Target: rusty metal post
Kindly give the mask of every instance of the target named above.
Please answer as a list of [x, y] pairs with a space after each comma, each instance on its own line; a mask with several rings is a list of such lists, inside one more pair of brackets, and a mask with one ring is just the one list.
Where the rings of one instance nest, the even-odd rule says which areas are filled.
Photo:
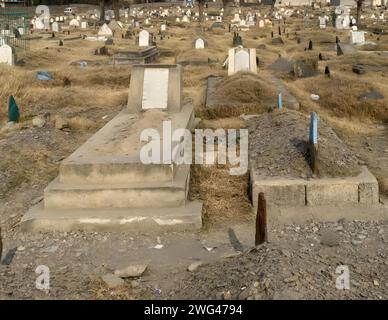
[[256, 221], [256, 225], [255, 244], [256, 246], [261, 244], [267, 241], [267, 218], [266, 205], [266, 201], [264, 195], [264, 193], [260, 192], [258, 196], [258, 204]]

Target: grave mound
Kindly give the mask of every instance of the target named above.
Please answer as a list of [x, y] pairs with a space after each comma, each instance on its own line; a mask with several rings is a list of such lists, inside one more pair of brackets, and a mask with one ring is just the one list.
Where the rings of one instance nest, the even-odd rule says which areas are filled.
[[270, 206], [303, 208], [308, 207], [337, 205], [341, 206], [372, 205], [379, 205], [378, 184], [376, 179], [365, 166], [360, 166], [356, 157], [321, 118], [318, 122], [318, 149], [319, 175], [313, 175], [310, 165], [308, 147], [310, 120], [308, 116], [291, 110], [277, 112], [269, 113], [252, 118], [247, 121], [249, 132], [250, 194], [255, 209], [257, 209], [258, 193], [263, 192]]
[[225, 110], [225, 116], [245, 113], [250, 110], [261, 111], [267, 111], [270, 106], [275, 104], [276, 100], [276, 94], [271, 86], [268, 85], [265, 81], [255, 74], [238, 72], [237, 74], [225, 78], [211, 77], [208, 78], [208, 89], [206, 107], [209, 109], [214, 109]]
[[[301, 113], [289, 110], [284, 112], [267, 113], [254, 118], [248, 122], [250, 134], [249, 138], [250, 144], [249, 148], [252, 167], [260, 171], [261, 175], [268, 177], [282, 176], [291, 178], [312, 177], [312, 172], [307, 160], [308, 155], [309, 117]], [[318, 142], [319, 146], [320, 176], [327, 177], [334, 177], [355, 176], [360, 173], [360, 168], [356, 157], [338, 137], [332, 129], [323, 120], [319, 119], [319, 138]]]

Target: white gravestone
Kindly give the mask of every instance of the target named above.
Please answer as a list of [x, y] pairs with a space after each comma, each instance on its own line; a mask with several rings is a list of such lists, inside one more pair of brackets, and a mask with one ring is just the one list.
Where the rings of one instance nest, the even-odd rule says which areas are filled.
[[200, 38], [196, 40], [195, 44], [195, 48], [198, 49], [203, 49], [205, 48], [205, 44], [203, 39]]
[[57, 22], [53, 22], [51, 26], [52, 31], [55, 32], [59, 32], [59, 23]]
[[79, 25], [80, 25], [78, 20], [76, 19], [72, 19], [69, 24], [69, 26], [75, 27], [79, 27]]
[[142, 109], [167, 109], [168, 93], [169, 74], [169, 70], [164, 68], [146, 68], [144, 71], [143, 94], [142, 101]]
[[350, 40], [351, 44], [363, 44], [365, 41], [365, 35], [364, 31], [355, 31], [351, 30], [350, 33]]
[[81, 28], [83, 29], [87, 29], [87, 22], [86, 21], [82, 21], [81, 24]]
[[149, 46], [149, 32], [145, 30], [142, 30], [139, 34], [139, 46], [142, 47]]
[[103, 24], [99, 30], [98, 33], [99, 36], [105, 36], [109, 37], [113, 36], [113, 32], [112, 31], [107, 24]]
[[319, 17], [319, 23], [320, 29], [325, 29], [326, 27], [326, 18], [324, 17]]
[[228, 76], [235, 74], [236, 72], [243, 71], [248, 72], [257, 73], [256, 54], [256, 50], [253, 48], [243, 48], [234, 48], [230, 49], [227, 61], [228, 67]]
[[235, 55], [235, 62], [234, 60], [235, 66], [235, 72], [241, 71], [245, 71], [249, 72], [250, 68], [250, 57], [248, 52], [241, 50], [242, 51], [238, 51]]
[[12, 48], [9, 46], [5, 44], [0, 47], [0, 64], [4, 64], [13, 65], [14, 63]]

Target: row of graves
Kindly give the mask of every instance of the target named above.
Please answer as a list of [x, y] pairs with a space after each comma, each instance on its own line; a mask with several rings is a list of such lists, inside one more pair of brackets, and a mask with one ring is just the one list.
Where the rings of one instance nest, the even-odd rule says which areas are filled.
[[[116, 51], [112, 59], [113, 64], [133, 64], [127, 107], [59, 165], [59, 176], [48, 185], [44, 192], [44, 200], [29, 210], [23, 218], [22, 223], [23, 228], [30, 231], [47, 230], [129, 230], [134, 232], [197, 229], [202, 227], [202, 202], [188, 200], [191, 165], [182, 161], [191, 138], [187, 138], [186, 134], [196, 127], [193, 105], [183, 103], [183, 67], [179, 64], [153, 64], [158, 54], [153, 35], [143, 28], [135, 39], [134, 49]], [[258, 206], [259, 194], [264, 195], [273, 213], [278, 215], [329, 206], [328, 211], [338, 212], [338, 207], [352, 207], [379, 208], [379, 194], [377, 180], [365, 166], [360, 165], [357, 158], [326, 123], [315, 112], [309, 116], [284, 107], [281, 92], [277, 95], [277, 107], [266, 113], [244, 118], [249, 132], [248, 152], [250, 183], [249, 193], [255, 211]], [[206, 101], [209, 108], [218, 108], [213, 96], [225, 80], [245, 78], [253, 82], [258, 80], [258, 62], [256, 48], [243, 48], [240, 34], [235, 32], [233, 47], [229, 49], [224, 65], [227, 71], [223, 77], [209, 77]], [[147, 19], [158, 21], [174, 20], [178, 17], [170, 14], [170, 9], [163, 10], [133, 11], [132, 27], [136, 28]], [[114, 38], [113, 26], [123, 28], [114, 20], [98, 29], [97, 37]], [[205, 36], [193, 40], [193, 48], [203, 51], [208, 45]], [[278, 11], [279, 21], [294, 14], [293, 10]], [[351, 41], [358, 42], [356, 30], [350, 30]], [[228, 140], [222, 136], [218, 141], [218, 148]], [[187, 10], [173, 9], [188, 18]], [[258, 15], [251, 13], [255, 26]], [[167, 32], [167, 23], [162, 23], [165, 27], [159, 31]], [[235, 14], [232, 23], [240, 23]]]
[[[22, 220], [22, 228], [27, 231], [52, 230], [68, 231], [76, 229], [89, 230], [124, 230], [134, 232], [143, 232], [196, 229], [202, 227], [202, 202], [188, 200], [190, 165], [182, 161], [186, 148], [191, 148], [191, 136], [185, 136], [195, 125], [194, 109], [192, 105], [182, 103], [182, 67], [178, 65], [149, 65], [133, 65], [127, 107], [71, 155], [61, 163], [58, 177], [48, 185], [44, 192], [44, 201], [31, 208]], [[310, 117], [296, 111], [283, 109], [280, 102], [276, 111], [252, 116], [245, 120], [249, 129], [249, 157], [250, 189], [254, 210], [257, 210], [259, 194], [265, 195], [271, 214], [281, 214], [324, 207], [332, 213], [342, 207], [379, 208], [378, 182], [365, 166], [360, 166], [356, 157], [324, 121], [318, 121], [318, 116], [313, 112]], [[240, 71], [257, 74], [254, 49], [235, 48], [230, 50], [228, 61], [228, 77], [233, 77]], [[219, 136], [218, 147], [227, 140]], [[148, 142], [152, 136], [152, 145]]]

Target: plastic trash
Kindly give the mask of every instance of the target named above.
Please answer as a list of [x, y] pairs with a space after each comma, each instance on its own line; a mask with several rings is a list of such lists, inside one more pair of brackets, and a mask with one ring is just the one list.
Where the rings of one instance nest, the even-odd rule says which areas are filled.
[[85, 61], [81, 61], [79, 62], [80, 68], [85, 68], [87, 66], [87, 62]]
[[13, 123], [19, 122], [20, 114], [19, 109], [13, 96], [12, 95], [9, 97], [8, 106], [8, 121], [11, 122], [15, 122]]
[[38, 80], [42, 81], [46, 81], [53, 80], [53, 78], [51, 74], [49, 72], [45, 71], [38, 71], [36, 77]]

